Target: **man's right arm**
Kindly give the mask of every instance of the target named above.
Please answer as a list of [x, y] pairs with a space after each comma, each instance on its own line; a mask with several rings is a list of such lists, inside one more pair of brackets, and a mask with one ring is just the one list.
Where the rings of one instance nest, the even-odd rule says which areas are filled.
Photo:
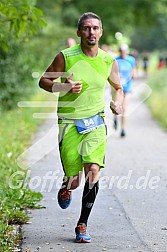
[[65, 67], [64, 58], [62, 54], [60, 52], [54, 59], [50, 66], [47, 69], [43, 75], [40, 79], [39, 84], [40, 87], [49, 92], [56, 92], [62, 91], [62, 85], [58, 85], [62, 83], [59, 83], [57, 86], [57, 90], [54, 90], [55, 83], [52, 81], [58, 78], [61, 74], [63, 72], [64, 72]]
[[55, 58], [51, 64], [47, 69], [43, 75], [40, 79], [39, 84], [40, 87], [49, 92], [60, 92], [62, 91], [74, 93], [80, 93], [82, 86], [81, 82], [77, 81], [72, 81], [73, 74], [67, 77], [65, 83], [57, 82], [53, 81], [55, 80], [59, 77], [64, 75], [65, 69], [65, 65], [64, 56], [60, 52]]

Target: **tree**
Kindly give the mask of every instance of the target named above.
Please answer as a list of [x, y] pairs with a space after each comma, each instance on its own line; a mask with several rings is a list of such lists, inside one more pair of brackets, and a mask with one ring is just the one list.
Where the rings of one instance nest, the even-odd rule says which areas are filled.
[[[163, 41], [161, 41], [161, 45], [165, 45], [166, 40], [167, 36], [167, 0], [156, 1], [148, 0], [107, 0], [99, 1], [97, 5], [97, 0], [86, 0], [82, 1], [78, 0], [63, 0], [62, 16], [65, 9], [75, 8], [75, 13], [82, 13], [90, 11], [94, 12], [100, 16], [102, 20], [104, 32], [100, 42], [105, 43], [109, 43], [109, 37], [113, 37], [113, 41], [116, 32], [120, 32], [127, 37], [133, 37], [138, 43], [141, 43], [139, 47], [142, 48], [143, 46], [143, 40], [145, 36], [147, 40], [151, 37], [155, 36], [155, 32], [161, 30], [161, 38], [163, 38]], [[62, 18], [65, 25], [73, 25], [77, 22], [75, 14], [72, 18], [67, 10], [66, 15], [66, 19]], [[154, 43], [154, 47], [158, 45], [158, 43]], [[69, 23], [69, 19], [74, 21]], [[145, 34], [144, 37], [141, 35]]]
[[30, 77], [32, 72], [32, 59], [33, 55], [26, 54], [25, 50], [22, 50], [24, 42], [26, 42], [46, 24], [43, 18], [43, 14], [41, 10], [35, 6], [35, 0], [1, 0], [0, 5], [0, 67], [1, 71], [0, 76], [0, 84], [1, 88], [0, 99], [0, 109], [9, 108], [16, 106], [18, 100], [24, 97], [29, 93], [32, 92], [32, 81], [30, 81]]
[[43, 18], [43, 14], [41, 10], [39, 8], [35, 7], [35, 1], [33, 0], [21, 0], [23, 1], [15, 0], [1, 0], [0, 5], [0, 46], [3, 51], [7, 52], [9, 49], [9, 42], [12, 38], [18, 41], [28, 41], [29, 37], [36, 33], [46, 24]]

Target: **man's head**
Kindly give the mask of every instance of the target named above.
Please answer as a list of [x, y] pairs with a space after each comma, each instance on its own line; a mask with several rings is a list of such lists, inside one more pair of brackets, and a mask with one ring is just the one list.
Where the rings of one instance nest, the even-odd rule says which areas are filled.
[[80, 30], [82, 25], [83, 21], [87, 19], [95, 19], [99, 20], [100, 26], [102, 30], [102, 22], [100, 17], [96, 14], [92, 12], [86, 12], [88, 13], [83, 13], [85, 14], [81, 15], [78, 21], [78, 25], [77, 26], [78, 30]]
[[89, 46], [93, 46], [97, 44], [99, 40], [102, 35], [102, 23], [100, 17], [94, 13], [90, 12], [86, 12], [88, 13], [85, 13], [79, 18], [78, 23], [78, 28], [77, 33], [78, 37], [81, 37], [81, 42], [86, 45]]
[[69, 37], [67, 40], [67, 47], [71, 47], [77, 44], [76, 43], [76, 42], [74, 38]]
[[127, 56], [129, 52], [129, 48], [127, 44], [123, 44], [121, 45], [120, 45], [119, 49], [120, 53], [123, 58]]

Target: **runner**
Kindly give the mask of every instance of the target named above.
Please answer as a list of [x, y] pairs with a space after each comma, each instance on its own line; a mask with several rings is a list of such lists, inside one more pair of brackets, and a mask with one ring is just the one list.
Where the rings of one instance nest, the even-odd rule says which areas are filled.
[[[90, 242], [91, 238], [87, 230], [87, 222], [98, 192], [99, 186], [99, 170], [104, 167], [104, 158], [106, 146], [106, 129], [104, 121], [104, 93], [107, 79], [116, 91], [115, 101], [110, 104], [113, 113], [118, 114], [122, 112], [122, 102], [123, 96], [122, 87], [119, 80], [118, 67], [116, 60], [110, 55], [98, 48], [98, 44], [99, 40], [102, 35], [102, 25], [100, 17], [93, 13], [89, 12], [83, 14], [79, 19], [77, 33], [81, 40], [80, 44], [74, 46], [63, 50], [58, 54], [41, 78], [39, 83], [40, 87], [50, 92], [60, 92], [57, 111], [59, 120], [59, 137], [60, 155], [64, 172], [64, 181], [58, 193], [58, 202], [61, 208], [65, 209], [70, 205], [72, 197], [72, 190], [76, 189], [80, 183], [83, 170], [85, 175], [85, 184], [83, 192], [81, 213], [75, 229], [76, 237], [76, 242]], [[61, 76], [61, 82], [52, 81]]]
[[[121, 81], [121, 83], [123, 87], [124, 96], [123, 105], [123, 112], [121, 120], [121, 131], [120, 135], [121, 137], [125, 137], [126, 136], [125, 125], [126, 127], [127, 117], [127, 112], [129, 100], [132, 90], [132, 79], [135, 78], [136, 72], [136, 62], [134, 57], [129, 55], [128, 56], [129, 50], [129, 48], [127, 44], [122, 44], [120, 47], [120, 56], [116, 58], [116, 59], [118, 63], [119, 70]], [[116, 130], [118, 125], [117, 121], [117, 117], [115, 114], [114, 123], [114, 127]]]
[[71, 47], [77, 44], [76, 43], [76, 42], [74, 38], [70, 37], [67, 39], [66, 45], [67, 43], [67, 47]]

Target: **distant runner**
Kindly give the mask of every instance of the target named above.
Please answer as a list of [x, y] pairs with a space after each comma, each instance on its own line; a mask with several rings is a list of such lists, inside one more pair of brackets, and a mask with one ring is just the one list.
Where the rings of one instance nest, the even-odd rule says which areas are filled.
[[[125, 137], [126, 135], [125, 127], [126, 127], [127, 116], [127, 112], [129, 100], [132, 90], [132, 79], [135, 77], [136, 73], [136, 62], [134, 57], [129, 55], [128, 56], [129, 50], [129, 48], [127, 44], [122, 44], [120, 47], [120, 56], [116, 58], [116, 59], [118, 63], [119, 71], [124, 94], [123, 107], [123, 112], [121, 120], [121, 131], [120, 135], [121, 137]], [[114, 127], [116, 130], [118, 125], [117, 121], [117, 117], [115, 114], [114, 123]]]

